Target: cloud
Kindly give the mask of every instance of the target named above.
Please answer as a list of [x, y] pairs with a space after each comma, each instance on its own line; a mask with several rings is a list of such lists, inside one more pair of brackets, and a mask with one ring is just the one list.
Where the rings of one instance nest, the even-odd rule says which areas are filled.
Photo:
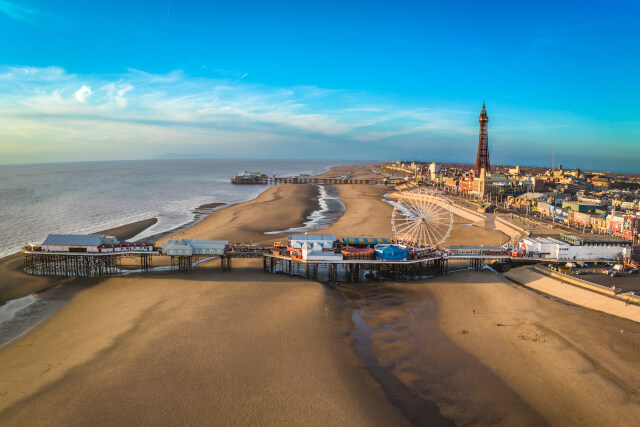
[[[414, 106], [396, 99], [392, 101], [361, 92], [308, 86], [272, 87], [245, 81], [239, 86], [237, 76], [225, 75], [216, 78], [191, 76], [179, 70], [162, 75], [132, 69], [116, 75], [81, 75], [70, 73], [59, 67], [0, 67], [0, 153], [14, 153], [11, 158], [0, 154], [1, 162], [62, 161], [69, 157], [91, 159], [113, 158], [114, 153], [123, 158], [147, 158], [175, 150], [175, 143], [184, 147], [185, 153], [237, 156], [273, 156], [274, 150], [288, 157], [318, 157], [347, 156], [373, 158], [397, 158], [442, 159], [447, 154], [453, 160], [473, 162], [477, 143], [477, 111], [463, 107]], [[558, 112], [535, 112], [535, 114], [503, 114], [490, 128], [490, 143], [497, 157], [523, 141], [528, 145], [561, 142], [573, 153], [587, 135], [594, 140], [604, 136], [587, 118], [569, 116]], [[637, 136], [637, 122], [617, 126], [621, 141], [632, 128]], [[57, 157], [47, 154], [51, 148]], [[631, 148], [635, 156], [639, 149]]]
[[88, 97], [92, 94], [92, 91], [90, 87], [83, 85], [80, 89], [75, 92], [75, 97], [77, 101], [81, 103], [85, 103], [86, 102]]
[[249, 73], [244, 73], [242, 76], [232, 83], [234, 84], [238, 83], [240, 81], [249, 75], [247, 74]]
[[128, 83], [109, 83], [102, 88], [107, 92], [108, 96], [114, 104], [122, 108], [126, 107], [128, 102], [125, 96], [127, 93], [135, 89], [135, 87]]
[[10, 18], [23, 22], [32, 23], [35, 16], [39, 15], [39, 12], [22, 6], [19, 6], [11, 2], [4, 0], [0, 0], [0, 13], [4, 14]]
[[40, 81], [60, 81], [66, 79], [71, 79], [76, 77], [70, 74], [67, 74], [63, 68], [54, 66], [48, 67], [6, 67], [0, 74], [0, 81], [21, 81], [25, 82]]

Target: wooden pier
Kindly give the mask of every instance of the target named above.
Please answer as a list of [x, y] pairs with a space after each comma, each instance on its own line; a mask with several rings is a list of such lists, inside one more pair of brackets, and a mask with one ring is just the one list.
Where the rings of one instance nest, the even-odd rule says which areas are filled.
[[341, 282], [381, 281], [385, 279], [400, 281], [418, 280], [439, 275], [447, 274], [449, 261], [469, 261], [469, 267], [475, 270], [482, 270], [488, 261], [504, 261], [511, 264], [542, 263], [560, 263], [560, 260], [543, 258], [512, 257], [508, 255], [444, 255], [427, 258], [399, 261], [361, 259], [357, 260], [343, 260], [321, 261], [305, 260], [288, 256], [272, 254], [269, 248], [256, 247], [249, 250], [228, 251], [221, 255], [163, 255], [157, 251], [106, 253], [52, 252], [24, 251], [25, 272], [34, 275], [73, 277], [107, 277], [126, 273], [128, 269], [122, 269], [122, 258], [139, 259], [139, 272], [148, 272], [152, 270], [152, 261], [154, 256], [170, 256], [170, 269], [185, 272], [193, 270], [205, 261], [220, 258], [222, 271], [231, 271], [233, 258], [263, 258], [263, 271], [271, 273], [279, 273], [332, 283]]
[[152, 268], [152, 256], [157, 253], [145, 252], [105, 253], [47, 252], [24, 252], [25, 273], [36, 275], [74, 277], [106, 277], [121, 274], [122, 270], [122, 265], [121, 261], [123, 257], [132, 258], [139, 258], [140, 271], [147, 272]]
[[394, 185], [399, 182], [385, 179], [366, 179], [344, 178], [328, 178], [306, 177], [249, 177], [235, 176], [231, 178], [231, 184], [257, 185], [280, 184], [363, 184], [386, 185]]
[[274, 274], [278, 273], [305, 278], [311, 280], [318, 280], [333, 283], [342, 282], [381, 281], [385, 279], [400, 281], [418, 280], [430, 277], [446, 274], [448, 269], [448, 258], [439, 257], [402, 261], [371, 260], [311, 261], [279, 255], [265, 254], [263, 260], [263, 271]]

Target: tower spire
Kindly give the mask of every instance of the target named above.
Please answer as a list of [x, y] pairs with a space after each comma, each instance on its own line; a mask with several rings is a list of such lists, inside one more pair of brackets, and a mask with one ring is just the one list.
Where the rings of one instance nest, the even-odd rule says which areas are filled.
[[480, 127], [479, 139], [475, 171], [476, 176], [480, 175], [482, 169], [484, 169], [487, 174], [490, 170], [488, 146], [488, 123], [489, 119], [486, 111], [485, 102], [483, 96], [483, 103], [479, 119]]

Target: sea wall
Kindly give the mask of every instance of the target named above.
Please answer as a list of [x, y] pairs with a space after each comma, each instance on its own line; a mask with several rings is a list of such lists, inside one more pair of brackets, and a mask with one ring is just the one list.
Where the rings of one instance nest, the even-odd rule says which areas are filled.
[[535, 265], [534, 269], [539, 272], [546, 275], [563, 281], [570, 284], [617, 299], [629, 302], [640, 306], [640, 297], [629, 294], [618, 294], [611, 288], [581, 279], [562, 273], [554, 271], [541, 265]]
[[511, 239], [512, 243], [516, 243], [524, 237], [528, 237], [531, 233], [523, 228], [509, 222], [495, 215], [495, 227], [500, 231], [508, 235]]
[[457, 215], [463, 218], [468, 219], [472, 221], [485, 221], [488, 217], [485, 215], [462, 206], [455, 204], [450, 201], [452, 212]]

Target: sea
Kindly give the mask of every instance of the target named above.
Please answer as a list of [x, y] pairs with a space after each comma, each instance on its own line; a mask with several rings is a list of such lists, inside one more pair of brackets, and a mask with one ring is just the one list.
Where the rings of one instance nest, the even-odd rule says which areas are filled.
[[[252, 199], [267, 189], [267, 185], [231, 185], [230, 178], [243, 170], [281, 176], [323, 173], [333, 166], [358, 162], [331, 160], [290, 160], [187, 159], [173, 160], [114, 161], [0, 166], [0, 257], [18, 252], [23, 245], [30, 242], [41, 242], [49, 233], [92, 233], [149, 218], [157, 218], [158, 222], [131, 240], [139, 240], [183, 227], [197, 220], [196, 207], [212, 203], [232, 204]], [[321, 186], [319, 209], [311, 214], [304, 226], [290, 231], [307, 231], [324, 227], [340, 215], [341, 204], [331, 186]]]

